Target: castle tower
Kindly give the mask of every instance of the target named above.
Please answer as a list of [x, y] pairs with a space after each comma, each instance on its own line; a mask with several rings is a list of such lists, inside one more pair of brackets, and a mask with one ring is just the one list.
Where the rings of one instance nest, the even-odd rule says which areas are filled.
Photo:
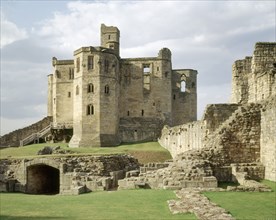
[[101, 24], [101, 46], [106, 48], [113, 49], [116, 55], [119, 56], [120, 56], [120, 42], [119, 40], [120, 36], [120, 32], [118, 28], [116, 27], [110, 26], [106, 26], [103, 24]]
[[118, 132], [119, 118], [118, 108], [119, 90], [119, 60], [113, 50], [105, 50], [101, 47], [82, 47], [74, 52], [75, 72], [73, 98], [74, 96], [73, 113], [73, 126], [74, 134], [69, 144], [70, 147], [86, 147], [113, 146], [120, 143]]

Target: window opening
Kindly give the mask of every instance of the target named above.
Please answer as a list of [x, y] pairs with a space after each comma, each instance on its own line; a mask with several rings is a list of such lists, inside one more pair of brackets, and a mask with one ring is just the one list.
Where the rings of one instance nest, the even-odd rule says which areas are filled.
[[94, 56], [88, 56], [88, 64], [87, 62], [88, 70], [95, 68], [94, 67]]
[[74, 79], [74, 68], [69, 68], [69, 79]]
[[157, 71], [159, 71], [159, 67], [157, 67]]
[[88, 88], [87, 92], [89, 93], [93, 93], [94, 91], [94, 86], [91, 82], [89, 85], [88, 83]]
[[109, 94], [109, 86], [107, 84], [105, 87], [105, 94]]
[[144, 116], [144, 110], [142, 110], [141, 113], [142, 116]]
[[76, 61], [76, 71], [79, 72], [80, 70], [80, 58], [78, 57]]
[[77, 84], [76, 89], [76, 95], [79, 95], [79, 86]]
[[176, 99], [176, 95], [174, 93], [173, 97], [174, 101]]
[[109, 60], [105, 59], [104, 64], [104, 69], [107, 73], [108, 72], [109, 64]]
[[185, 81], [181, 81], [180, 86], [180, 90], [181, 92], [185, 92], [186, 90], [186, 82]]
[[143, 67], [143, 73], [146, 74], [150, 74], [150, 65], [148, 64], [144, 64]]
[[111, 35], [108, 35], [108, 39], [110, 40], [111, 39]]
[[150, 90], [150, 70], [151, 72], [150, 64], [144, 64], [143, 67], [143, 87], [145, 92], [146, 90], [146, 92]]
[[87, 115], [94, 115], [94, 106], [91, 104], [90, 103], [87, 107]]
[[167, 79], [168, 76], [168, 72], [165, 72], [165, 76]]
[[127, 110], [127, 116], [131, 115], [130, 114], [129, 110], [128, 112]]
[[56, 78], [61, 78], [61, 75], [59, 71], [57, 70], [55, 70]]
[[68, 96], [70, 99], [71, 96], [71, 92], [68, 92]]

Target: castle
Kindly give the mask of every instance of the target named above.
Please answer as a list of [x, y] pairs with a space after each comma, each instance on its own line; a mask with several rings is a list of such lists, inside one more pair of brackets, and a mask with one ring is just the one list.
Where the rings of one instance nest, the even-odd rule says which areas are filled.
[[252, 57], [235, 61], [232, 68], [232, 86], [231, 103], [207, 105], [202, 119], [196, 122], [196, 82], [197, 70], [171, 70], [171, 52], [165, 48], [160, 50], [158, 56], [153, 58], [137, 58], [121, 59], [119, 55], [119, 30], [115, 27], [108, 27], [101, 25], [101, 47], [84, 47], [74, 51], [74, 60], [59, 60], [53, 58], [54, 73], [48, 76], [48, 117], [33, 125], [10, 133], [1, 137], [1, 146], [18, 146], [19, 140], [23, 144], [32, 142], [46, 136], [50, 131], [57, 141], [70, 140], [69, 145], [73, 147], [107, 146], [127, 142], [154, 140], [158, 139], [159, 143], [171, 153], [173, 160], [160, 164], [151, 163], [141, 167], [136, 159], [124, 155], [106, 156], [72, 155], [21, 159], [0, 159], [0, 191], [17, 191], [31, 193], [46, 193], [77, 194], [89, 191], [106, 190], [116, 187], [120, 189], [129, 189], [139, 187], [174, 189], [191, 187], [216, 188], [218, 182], [236, 182], [240, 184], [238, 191], [260, 191], [267, 190], [255, 180], [267, 179], [276, 182], [276, 42], [257, 42]]
[[61, 138], [60, 131], [65, 139], [70, 139], [69, 147], [113, 146], [125, 142], [132, 142], [158, 140], [162, 128], [165, 124], [173, 126], [197, 120], [197, 71], [190, 69], [172, 69], [171, 54], [170, 50], [166, 48], [160, 50], [157, 57], [125, 58], [120, 58], [120, 32], [117, 27], [101, 24], [101, 47], [82, 47], [74, 52], [74, 60], [59, 60], [54, 57], [52, 61], [54, 72], [48, 76], [48, 116], [53, 116], [52, 132], [55, 139]]

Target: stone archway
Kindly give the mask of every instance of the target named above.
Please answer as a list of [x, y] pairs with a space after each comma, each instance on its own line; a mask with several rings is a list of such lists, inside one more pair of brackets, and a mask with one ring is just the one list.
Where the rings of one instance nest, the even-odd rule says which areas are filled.
[[45, 164], [35, 164], [37, 165], [32, 165], [27, 167], [27, 185], [26, 192], [32, 194], [59, 194], [60, 186], [60, 173], [59, 169], [53, 167]]

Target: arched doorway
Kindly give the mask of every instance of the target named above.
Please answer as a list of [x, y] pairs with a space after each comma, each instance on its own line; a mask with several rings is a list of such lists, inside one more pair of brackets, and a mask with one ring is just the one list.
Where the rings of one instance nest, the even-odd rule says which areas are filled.
[[60, 183], [60, 173], [58, 169], [44, 164], [38, 164], [27, 167], [27, 188], [26, 192], [32, 194], [57, 194], [59, 193]]

